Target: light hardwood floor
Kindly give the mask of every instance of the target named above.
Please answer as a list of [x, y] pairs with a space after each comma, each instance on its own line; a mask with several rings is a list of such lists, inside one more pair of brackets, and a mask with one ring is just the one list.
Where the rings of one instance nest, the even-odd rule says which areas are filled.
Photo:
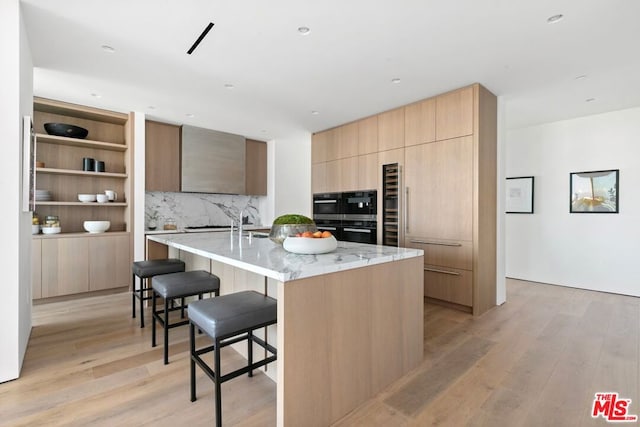
[[[425, 356], [421, 366], [339, 421], [337, 426], [587, 426], [608, 425], [603, 419], [591, 420], [590, 412], [595, 392], [613, 391], [632, 400], [630, 414], [640, 414], [640, 299], [636, 298], [512, 280], [507, 280], [508, 302], [478, 317], [429, 304], [425, 304]], [[162, 347], [150, 348], [150, 327], [141, 330], [130, 316], [130, 294], [116, 294], [35, 306], [33, 331], [20, 380], [0, 384], [0, 426], [69, 425], [86, 426], [191, 425], [210, 425], [213, 421], [213, 395], [211, 382], [198, 370], [198, 402], [189, 402], [186, 327], [171, 330], [170, 365], [162, 365]], [[223, 417], [225, 425], [244, 426], [275, 425], [275, 385], [265, 375], [259, 374], [252, 379], [242, 376], [223, 385]], [[228, 347], [223, 357], [223, 368], [232, 369], [243, 361]]]

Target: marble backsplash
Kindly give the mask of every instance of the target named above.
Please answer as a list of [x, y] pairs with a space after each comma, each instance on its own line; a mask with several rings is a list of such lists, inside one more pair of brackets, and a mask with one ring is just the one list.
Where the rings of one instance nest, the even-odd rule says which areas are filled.
[[178, 230], [188, 226], [225, 225], [230, 225], [232, 220], [237, 224], [241, 210], [247, 224], [261, 224], [259, 208], [259, 196], [191, 193], [156, 192], [145, 192], [145, 228], [148, 228], [151, 219], [155, 218], [157, 225], [157, 229], [162, 229], [168, 218], [175, 220]]

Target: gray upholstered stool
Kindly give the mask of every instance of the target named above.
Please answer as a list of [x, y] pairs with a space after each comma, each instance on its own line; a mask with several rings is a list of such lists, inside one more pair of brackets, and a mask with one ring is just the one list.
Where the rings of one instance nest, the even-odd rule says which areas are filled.
[[[152, 347], [156, 347], [156, 320], [164, 327], [164, 364], [168, 364], [168, 330], [172, 328], [188, 324], [188, 320], [184, 320], [172, 323], [169, 322], [169, 312], [175, 310], [182, 310], [181, 318], [184, 319], [185, 297], [197, 296], [201, 300], [204, 293], [213, 293], [217, 296], [219, 295], [220, 281], [218, 277], [204, 270], [199, 270], [195, 271], [181, 272], [161, 275], [155, 278], [152, 284]], [[168, 303], [174, 299], [180, 298], [181, 302], [180, 306], [170, 308]], [[157, 310], [157, 296], [164, 298], [164, 306], [162, 310]]]
[[[165, 274], [185, 271], [185, 263], [178, 259], [158, 259], [154, 260], [150, 260], [133, 262], [132, 267], [132, 317], [136, 318], [136, 297], [140, 302], [140, 327], [144, 328], [144, 313], [143, 309], [145, 300], [151, 300], [150, 290], [151, 291], [148, 281], [152, 277]], [[140, 288], [136, 290], [135, 283], [136, 276], [140, 278]]]
[[[220, 427], [222, 423], [221, 408], [221, 384], [245, 373], [251, 378], [253, 370], [276, 360], [276, 349], [261, 339], [253, 335], [254, 330], [277, 323], [277, 300], [254, 291], [244, 291], [214, 298], [191, 303], [188, 308], [188, 315], [190, 322], [190, 371], [191, 401], [196, 401], [195, 363], [199, 365], [215, 384], [216, 425]], [[221, 373], [220, 352], [221, 348], [247, 339], [248, 345], [248, 362], [247, 366], [223, 375]], [[213, 346], [196, 349], [195, 344], [195, 330], [196, 326], [214, 340]], [[253, 341], [269, 351], [273, 355], [258, 362], [253, 362]], [[200, 355], [214, 351], [214, 368], [209, 367]]]

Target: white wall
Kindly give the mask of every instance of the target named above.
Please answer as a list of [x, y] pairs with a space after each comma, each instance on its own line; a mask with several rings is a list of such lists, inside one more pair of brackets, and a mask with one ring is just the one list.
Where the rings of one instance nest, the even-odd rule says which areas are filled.
[[[635, 264], [640, 253], [640, 118], [640, 107], [509, 131], [507, 135], [506, 164], [506, 176], [535, 176], [534, 214], [508, 214], [506, 220], [506, 275], [513, 278], [630, 295], [640, 296]], [[620, 169], [619, 214], [569, 214], [569, 172]]]
[[0, 210], [0, 222], [3, 226], [3, 244], [6, 248], [0, 258], [0, 270], [4, 276], [1, 283], [2, 295], [0, 303], [0, 382], [18, 378], [31, 328], [31, 290], [30, 275], [31, 253], [31, 214], [22, 212], [21, 198], [22, 132], [22, 115], [32, 115], [32, 62], [18, 0], [5, 0], [0, 3], [0, 52], [2, 52], [2, 65], [0, 69], [0, 129], [3, 129], [3, 154], [0, 158], [0, 198], [3, 202], [3, 206]]
[[[311, 173], [310, 169], [311, 159], [311, 133], [304, 131], [300, 131], [284, 138], [279, 138], [267, 147], [273, 148], [273, 158], [268, 165], [273, 174], [273, 182], [268, 181], [268, 190], [269, 198], [273, 197], [273, 217], [268, 217], [269, 212], [265, 212], [264, 224], [271, 224], [274, 218], [283, 214], [296, 213], [312, 217], [311, 208], [312, 204], [311, 195]], [[271, 152], [267, 151], [270, 159]]]

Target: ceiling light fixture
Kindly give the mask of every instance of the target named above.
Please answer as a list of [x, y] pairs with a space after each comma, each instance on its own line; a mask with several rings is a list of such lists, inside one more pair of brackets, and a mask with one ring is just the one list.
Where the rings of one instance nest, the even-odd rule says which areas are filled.
[[393, 78], [391, 81], [391, 83], [396, 84], [400, 83], [401, 81], [401, 79], [399, 78]]
[[596, 98], [589, 98], [584, 101], [586, 102], [592, 102], [596, 100]]
[[96, 98], [100, 98], [103, 96], [97, 93], [91, 93], [91, 96]]
[[312, 113], [310, 114], [315, 115], [319, 115], [319, 111], [314, 110], [310, 112]]
[[310, 29], [309, 27], [301, 26], [302, 27], [298, 27], [297, 31], [302, 35], [308, 35], [310, 33]]
[[115, 51], [116, 50], [112, 47], [108, 45], [102, 45], [101, 47], [103, 51], [105, 51], [107, 53], [114, 53]]
[[562, 20], [565, 17], [561, 14], [557, 14], [552, 16], [547, 19], [547, 23], [551, 24], [556, 23]]
[[576, 77], [575, 76], [575, 80], [582, 80], [587, 78], [587, 75], [580, 75]]
[[228, 89], [233, 89], [236, 87], [232, 84], [225, 84], [224, 87]]
[[192, 113], [188, 113], [187, 112], [186, 117], [192, 118], [196, 116]]
[[214, 24], [215, 23], [210, 22], [205, 28], [200, 35], [189, 49], [187, 52], [187, 54], [191, 55], [211, 29], [213, 28]]
[[150, 110], [155, 110], [156, 108], [155, 106], [151, 105], [150, 104], [147, 108]]

